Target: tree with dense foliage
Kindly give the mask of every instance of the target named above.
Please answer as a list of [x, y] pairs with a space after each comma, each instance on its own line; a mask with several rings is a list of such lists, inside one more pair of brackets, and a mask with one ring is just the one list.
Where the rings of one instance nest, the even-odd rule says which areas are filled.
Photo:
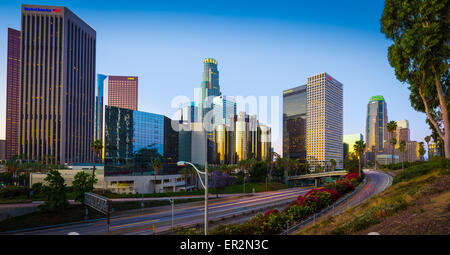
[[445, 158], [450, 159], [450, 122], [450, 89], [449, 60], [450, 52], [449, 43], [450, 35], [449, 0], [386, 0], [381, 20], [381, 30], [393, 43], [388, 50], [388, 57], [390, 64], [395, 70], [395, 74], [398, 80], [408, 84], [408, 88], [411, 92], [410, 97], [411, 105], [415, 110], [426, 113], [427, 118], [444, 143]]
[[361, 160], [364, 154], [366, 147], [366, 145], [364, 141], [362, 140], [357, 140], [354, 145], [354, 149], [355, 153], [358, 158], [358, 163], [359, 175], [361, 178], [362, 174], [361, 165]]
[[390, 144], [392, 145], [391, 158], [392, 158], [391, 163], [394, 163], [394, 155], [395, 145], [393, 143], [393, 138], [394, 140], [393, 133], [394, 132], [395, 132], [397, 128], [397, 123], [395, 121], [391, 121], [385, 125], [389, 134], [389, 137], [391, 137]]
[[43, 179], [47, 182], [43, 185], [42, 190], [43, 197], [45, 198], [45, 204], [41, 205], [41, 209], [45, 211], [52, 211], [63, 208], [68, 204], [66, 197], [66, 187], [65, 182], [63, 178], [58, 170], [49, 170], [45, 179]]
[[330, 159], [330, 163], [332, 168], [332, 171], [334, 171], [336, 166], [336, 160], [334, 159]]
[[184, 181], [185, 185], [185, 189], [187, 189], [187, 180], [188, 176], [192, 173], [192, 168], [184, 167], [178, 172], [181, 174], [182, 174]]
[[91, 142], [90, 145], [91, 148], [94, 153], [94, 162], [92, 175], [95, 179], [96, 164], [97, 158], [102, 150], [103, 149], [103, 145], [101, 141], [97, 139]]
[[268, 171], [268, 167], [265, 161], [258, 161], [254, 164], [253, 164], [249, 170], [250, 181], [253, 182], [262, 182], [266, 180], [267, 175]]
[[75, 195], [75, 201], [81, 202], [84, 206], [85, 192], [89, 192], [93, 191], [93, 188], [97, 180], [94, 176], [83, 171], [79, 171], [74, 177], [74, 181], [72, 183], [72, 188]]
[[233, 184], [233, 177], [231, 177], [228, 173], [220, 171], [221, 170], [217, 170], [212, 173], [211, 180], [209, 183], [209, 188], [215, 188], [217, 192], [216, 195], [219, 196], [220, 191]]

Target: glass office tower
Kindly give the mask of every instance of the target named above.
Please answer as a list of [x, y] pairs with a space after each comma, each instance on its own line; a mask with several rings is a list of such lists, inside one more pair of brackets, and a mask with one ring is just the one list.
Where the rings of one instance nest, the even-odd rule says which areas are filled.
[[94, 118], [95, 132], [94, 139], [97, 140], [102, 140], [103, 138], [103, 119], [104, 97], [104, 83], [107, 76], [101, 74], [97, 74], [97, 84], [95, 94], [95, 114]]
[[389, 141], [388, 136], [386, 125], [388, 121], [387, 109], [387, 105], [383, 96], [379, 95], [371, 97], [367, 106], [366, 133], [366, 154], [367, 162], [371, 163], [375, 162], [376, 155], [381, 154], [388, 154]]
[[10, 28], [8, 28], [7, 72], [7, 79], [6, 83], [7, 88], [6, 103], [6, 140], [5, 145], [6, 149], [4, 158], [9, 159], [18, 154], [19, 119], [20, 111], [19, 112], [20, 92], [20, 40], [21, 32]]
[[301, 162], [306, 162], [306, 130], [307, 98], [307, 85], [303, 85], [283, 91], [283, 157], [288, 157], [292, 159], [297, 159]]
[[28, 5], [23, 4], [22, 8], [21, 21], [21, 69], [19, 147], [19, 154], [25, 154], [31, 160], [43, 160], [50, 155], [54, 163], [93, 163], [93, 155], [90, 145], [94, 137], [95, 91], [96, 41], [96, 31], [78, 17], [66, 7], [54, 6]]
[[231, 117], [235, 115], [236, 115], [237, 108], [235, 99], [232, 97], [222, 95], [213, 98], [213, 124], [216, 125], [224, 124], [228, 125]]
[[176, 172], [177, 168], [176, 163], [178, 160], [178, 133], [172, 129], [172, 121], [168, 118], [162, 115], [109, 106], [105, 106], [105, 175], [145, 175], [154, 174], [152, 163], [156, 157], [161, 158], [162, 166], [158, 174], [167, 174]]

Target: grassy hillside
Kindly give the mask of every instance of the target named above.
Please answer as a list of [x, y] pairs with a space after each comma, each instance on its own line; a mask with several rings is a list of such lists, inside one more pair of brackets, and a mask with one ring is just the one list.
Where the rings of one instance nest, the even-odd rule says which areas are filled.
[[415, 165], [405, 169], [405, 171], [397, 170], [392, 186], [385, 191], [371, 198], [361, 205], [354, 208], [349, 209], [345, 212], [337, 216], [325, 219], [299, 232], [299, 234], [366, 234], [370, 232], [378, 232], [382, 234], [450, 234], [450, 178], [449, 161], [432, 160], [433, 161]]

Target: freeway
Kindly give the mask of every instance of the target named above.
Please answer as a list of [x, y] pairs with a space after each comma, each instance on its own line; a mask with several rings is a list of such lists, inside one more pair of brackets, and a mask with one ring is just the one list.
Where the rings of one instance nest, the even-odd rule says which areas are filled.
[[289, 234], [300, 234], [302, 229], [303, 229], [314, 224], [318, 221], [340, 214], [344, 212], [349, 208], [357, 206], [362, 203], [366, 201], [371, 197], [380, 193], [387, 189], [392, 183], [393, 177], [383, 172], [370, 169], [363, 170], [367, 178], [367, 183], [362, 187], [360, 191], [350, 197], [345, 201], [335, 208], [334, 207], [327, 212], [318, 217], [311, 221], [294, 228]]
[[365, 186], [361, 191], [344, 203], [338, 208], [335, 210], [335, 214], [341, 213], [349, 207], [353, 207], [358, 205], [373, 196], [377, 194], [382, 192], [389, 187], [392, 183], [393, 177], [383, 172], [369, 169], [363, 171], [367, 175], [368, 180]]
[[[153, 234], [153, 224], [157, 233], [169, 230], [171, 226], [171, 206], [158, 207], [141, 210], [136, 210], [118, 213], [111, 217], [110, 232], [106, 233], [106, 220], [104, 219], [90, 221], [71, 225], [57, 226], [49, 228], [15, 232], [15, 234], [48, 235], [65, 235], [71, 232], [75, 232], [82, 235], [99, 234]], [[244, 197], [227, 197], [215, 199], [209, 201], [209, 220], [218, 220], [235, 215], [238, 217], [243, 214], [247, 215], [254, 213], [259, 210], [265, 210], [285, 204], [295, 199], [298, 195], [306, 193], [310, 188], [294, 188], [282, 190], [258, 193]], [[202, 200], [201, 202], [186, 203], [175, 206], [174, 215], [174, 226], [183, 226], [202, 225], [204, 221], [204, 204]]]
[[[170, 206], [162, 206], [160, 207], [148, 208], [114, 213], [111, 219], [110, 232], [106, 233], [106, 219], [100, 219], [92, 220], [81, 223], [22, 231], [15, 232], [14, 234], [39, 235], [64, 235], [73, 232], [83, 235], [118, 234], [123, 234], [127, 235], [134, 234], [144, 235], [149, 234], [167, 233], [171, 226], [172, 217]], [[305, 194], [310, 188], [295, 188], [283, 190], [257, 193], [246, 196], [236, 196], [224, 197], [217, 199], [213, 199], [209, 201], [209, 219], [215, 221], [227, 219], [236, 222], [241, 222], [247, 219], [253, 215], [258, 211], [262, 211], [272, 208], [281, 208], [301, 194]], [[365, 170], [368, 181], [360, 192], [335, 209], [332, 213], [337, 214], [343, 212], [346, 208], [355, 206], [366, 200], [370, 197], [383, 191], [392, 183], [392, 177], [382, 172], [370, 170]], [[174, 226], [201, 226], [204, 221], [204, 206], [203, 201], [175, 205], [174, 216]], [[155, 233], [153, 233], [153, 225], [155, 228]]]

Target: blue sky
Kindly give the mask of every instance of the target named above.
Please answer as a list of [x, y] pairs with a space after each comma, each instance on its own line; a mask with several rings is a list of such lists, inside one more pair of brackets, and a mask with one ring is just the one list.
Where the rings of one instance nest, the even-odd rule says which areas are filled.
[[[61, 5], [70, 9], [97, 31], [97, 72], [109, 75], [139, 75], [139, 110], [171, 116], [175, 110], [170, 105], [172, 98], [182, 94], [193, 99], [194, 89], [200, 87], [203, 58], [214, 57], [219, 63], [221, 93], [232, 96], [281, 96], [283, 90], [306, 83], [306, 77], [325, 71], [344, 84], [344, 134], [364, 133], [367, 103], [371, 96], [382, 94], [387, 102], [389, 120], [408, 119], [411, 127], [411, 139], [421, 141], [430, 132], [425, 121], [426, 115], [415, 111], [410, 107], [408, 86], [397, 81], [387, 59], [387, 48], [390, 44], [381, 32], [379, 20], [382, 13], [384, 2], [380, 0], [364, 1], [270, 1], [181, 1], [78, 1], [27, 1], [26, 4]], [[20, 6], [23, 2], [10, 0], [0, 2], [0, 102], [5, 102], [6, 88], [7, 27], [20, 28]], [[5, 103], [0, 103], [0, 140], [5, 137]], [[274, 143], [275, 151], [281, 152], [281, 135]], [[282, 109], [280, 100], [280, 119]]]

